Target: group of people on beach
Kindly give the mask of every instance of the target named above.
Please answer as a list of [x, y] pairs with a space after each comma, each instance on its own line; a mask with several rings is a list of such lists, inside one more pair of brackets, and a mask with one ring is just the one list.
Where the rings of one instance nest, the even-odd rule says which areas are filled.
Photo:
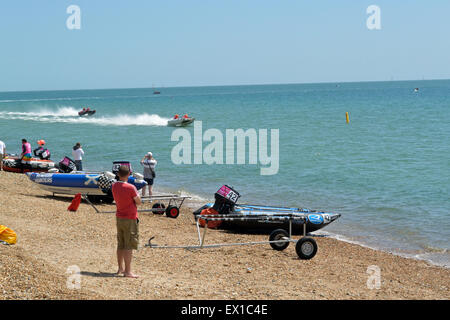
[[[51, 156], [51, 153], [47, 147], [45, 146], [46, 144], [45, 140], [41, 139], [37, 141], [37, 148], [32, 150], [31, 144], [27, 139], [23, 138], [22, 140], [21, 151], [22, 151], [20, 155], [21, 163], [24, 165], [30, 164], [30, 163], [33, 158], [33, 156], [41, 160], [49, 160]], [[3, 160], [6, 156], [6, 146], [4, 142], [0, 140], [0, 170], [3, 170]]]
[[[49, 149], [45, 146], [46, 142], [42, 139], [37, 141], [38, 146], [32, 151], [31, 144], [24, 137], [22, 140], [22, 145], [21, 149], [22, 151], [20, 155], [21, 163], [24, 165], [30, 164], [33, 156], [41, 160], [49, 160], [51, 156]], [[77, 170], [80, 171], [82, 170], [82, 157], [84, 156], [84, 152], [79, 142], [77, 142], [73, 148], [72, 153]], [[4, 142], [0, 140], [0, 170], [3, 170], [3, 160], [6, 156], [6, 146]]]
[[51, 155], [49, 150], [43, 146], [45, 146], [45, 140], [41, 140], [43, 139], [37, 141], [38, 147], [33, 150], [33, 154], [32, 153], [31, 149], [32, 149], [31, 145], [26, 138], [22, 139], [22, 152], [20, 156], [21, 159], [23, 164], [29, 164], [33, 156], [33, 155], [37, 157], [42, 160], [49, 160]]
[[[45, 140], [37, 140], [38, 147], [32, 151], [31, 144], [24, 138], [22, 141], [22, 151], [20, 155], [21, 163], [25, 165], [30, 163], [33, 157], [33, 155], [38, 158], [42, 160], [46, 160], [50, 159], [51, 154], [49, 150], [45, 146]], [[0, 170], [3, 170], [3, 160], [6, 156], [6, 144], [0, 140]]]
[[[131, 172], [129, 166], [121, 165], [117, 173], [119, 180], [112, 185], [112, 192], [116, 207], [117, 248], [117, 256], [118, 268], [117, 275], [133, 278], [139, 277], [131, 271], [132, 251], [138, 249], [139, 239], [139, 223], [137, 207], [142, 203], [140, 194], [135, 186], [127, 182]], [[148, 195], [152, 197], [152, 189], [155, 177], [155, 167], [157, 164], [157, 160], [153, 158], [152, 152], [147, 152], [140, 162], [144, 169], [144, 179], [148, 185]], [[77, 142], [72, 149], [72, 153], [76, 166], [77, 170], [82, 171], [82, 160], [84, 153], [81, 143]], [[45, 140], [39, 140], [37, 148], [33, 150], [33, 154], [41, 159], [50, 159], [50, 152], [45, 146]], [[22, 151], [21, 155], [22, 163], [29, 161], [32, 157], [31, 145], [26, 139], [22, 139]], [[0, 169], [2, 169], [3, 158], [6, 156], [6, 146], [4, 142], [0, 140]], [[146, 187], [142, 188], [142, 196], [146, 195]]]

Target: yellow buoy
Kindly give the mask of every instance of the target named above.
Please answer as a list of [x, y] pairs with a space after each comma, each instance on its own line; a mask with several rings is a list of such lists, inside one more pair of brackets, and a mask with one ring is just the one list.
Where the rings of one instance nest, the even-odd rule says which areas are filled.
[[347, 111], [346, 114], [346, 122], [349, 123], [349, 115]]

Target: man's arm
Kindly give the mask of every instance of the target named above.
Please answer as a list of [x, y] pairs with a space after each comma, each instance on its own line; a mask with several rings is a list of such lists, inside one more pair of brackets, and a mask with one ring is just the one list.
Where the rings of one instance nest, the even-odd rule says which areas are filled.
[[139, 195], [138, 195], [132, 199], [134, 200], [134, 201], [136, 205], [137, 206], [141, 204], [142, 204], [142, 203], [141, 199]]

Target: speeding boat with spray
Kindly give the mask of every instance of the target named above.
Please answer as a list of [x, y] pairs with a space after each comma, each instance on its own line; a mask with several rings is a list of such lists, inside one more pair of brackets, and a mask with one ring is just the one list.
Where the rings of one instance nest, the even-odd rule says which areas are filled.
[[[259, 205], [243, 204], [237, 204], [240, 194], [228, 185], [223, 185], [215, 194], [215, 202], [206, 204], [192, 213], [200, 219], [202, 215], [230, 215], [234, 218], [211, 221], [207, 226], [212, 228], [231, 229], [243, 231], [257, 230], [259, 231], [279, 229], [289, 230], [289, 217], [294, 215], [303, 217], [303, 219], [297, 219], [292, 222], [292, 233], [297, 234], [313, 232], [323, 228], [338, 219], [341, 215], [338, 213], [325, 212], [301, 208]], [[201, 219], [199, 225], [204, 225]]]
[[96, 110], [92, 110], [88, 107], [89, 108], [83, 108], [80, 112], [79, 110], [78, 114], [80, 117], [85, 116], [91, 116], [95, 114], [96, 112]]
[[[97, 201], [100, 200], [108, 203], [112, 203], [113, 199], [111, 190], [112, 184], [118, 180], [117, 173], [120, 165], [127, 165], [131, 168], [129, 161], [117, 161], [113, 163], [113, 168], [112, 172], [108, 171], [102, 172], [94, 172], [74, 171], [66, 173], [57, 172], [37, 173], [27, 173], [30, 180], [35, 183], [41, 188], [45, 190], [53, 193], [53, 195], [60, 194], [74, 195], [78, 193], [85, 195], [91, 200]], [[138, 173], [132, 173], [128, 179], [128, 183], [132, 184], [139, 190], [148, 184], [143, 179], [142, 175]]]
[[172, 119], [168, 121], [168, 126], [180, 127], [181, 126], [186, 126], [192, 123], [195, 119], [196, 118], [190, 117], [186, 114], [185, 115], [181, 117], [177, 114], [172, 118]]

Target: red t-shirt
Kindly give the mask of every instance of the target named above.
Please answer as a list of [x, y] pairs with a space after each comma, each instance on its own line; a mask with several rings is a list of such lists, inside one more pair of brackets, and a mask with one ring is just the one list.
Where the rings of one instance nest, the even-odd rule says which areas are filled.
[[120, 218], [131, 219], [138, 219], [137, 207], [133, 199], [135, 197], [139, 195], [135, 186], [131, 184], [123, 182], [117, 182], [112, 185], [112, 191], [114, 199], [116, 203], [116, 216]]

